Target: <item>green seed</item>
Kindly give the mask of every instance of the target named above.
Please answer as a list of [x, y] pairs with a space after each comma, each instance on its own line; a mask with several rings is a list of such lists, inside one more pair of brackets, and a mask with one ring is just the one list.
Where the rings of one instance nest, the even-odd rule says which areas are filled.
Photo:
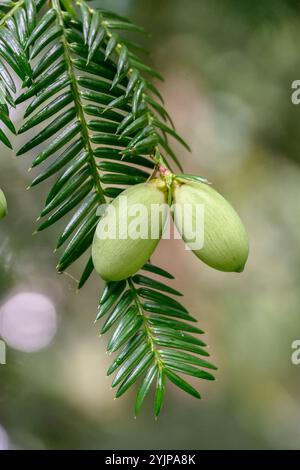
[[[107, 281], [117, 281], [128, 278], [134, 274], [149, 260], [161, 238], [164, 225], [167, 218], [168, 209], [166, 204], [167, 194], [165, 183], [157, 179], [148, 182], [136, 185], [120, 194], [109, 206], [105, 214], [100, 220], [95, 233], [92, 248], [92, 256], [95, 269], [102, 278]], [[157, 217], [151, 210], [155, 206], [161, 210]], [[143, 212], [138, 211], [139, 206]], [[126, 199], [126, 207], [123, 206]], [[142, 228], [146, 228], [147, 234]], [[137, 212], [132, 211], [137, 208]]]
[[2, 190], [0, 188], [0, 219], [6, 216], [7, 214], [7, 202], [4, 194]]
[[[234, 272], [239, 272], [243, 271], [249, 252], [249, 245], [247, 233], [237, 213], [232, 207], [220, 194], [207, 184], [190, 182], [189, 183], [180, 185], [176, 181], [173, 188], [174, 212], [174, 219], [177, 227], [187, 245], [191, 247], [198, 258], [208, 265], [221, 271]], [[203, 205], [204, 211], [204, 226], [201, 227], [204, 233], [203, 246], [198, 249], [193, 248], [196, 238], [196, 205]], [[190, 213], [191, 215], [185, 225], [184, 220], [188, 212], [184, 212], [184, 205], [190, 205]]]

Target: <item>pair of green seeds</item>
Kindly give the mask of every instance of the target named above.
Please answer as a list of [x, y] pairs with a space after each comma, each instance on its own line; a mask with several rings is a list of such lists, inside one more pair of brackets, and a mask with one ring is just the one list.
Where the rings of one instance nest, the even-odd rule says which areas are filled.
[[[197, 257], [209, 266], [221, 271], [232, 272], [239, 272], [243, 271], [249, 252], [248, 236], [239, 216], [227, 200], [209, 185], [201, 182], [179, 182], [175, 180], [171, 189], [174, 206], [173, 217], [183, 239], [191, 248]], [[117, 281], [125, 279], [136, 273], [150, 258], [155, 250], [164, 229], [166, 214], [163, 210], [159, 223], [159, 237], [153, 238], [131, 237], [125, 234], [123, 229], [119, 230], [124, 220], [124, 208], [121, 204], [121, 197], [126, 196], [127, 202], [127, 229], [134, 218], [131, 209], [135, 204], [142, 204], [147, 208], [149, 232], [153, 223], [151, 205], [165, 205], [168, 199], [168, 189], [166, 183], [160, 179], [154, 179], [148, 182], [136, 185], [126, 190], [111, 203], [115, 211], [107, 211], [100, 220], [96, 230], [92, 247], [92, 255], [95, 268], [99, 275], [106, 281]], [[203, 243], [201, 247], [194, 249], [197, 230], [196, 218], [199, 205], [203, 206]], [[115, 238], [107, 237], [104, 232], [116, 219], [117, 225]], [[184, 209], [188, 204], [191, 215], [185, 224], [183, 219]], [[114, 220], [110, 220], [113, 216]]]
[[[175, 204], [173, 214], [175, 223], [178, 228], [184, 241], [193, 248], [195, 240], [191, 236], [197, 230], [196, 219], [198, 205], [204, 206], [203, 247], [192, 250], [198, 258], [208, 265], [221, 271], [234, 272], [242, 272], [249, 254], [249, 244], [246, 231], [237, 213], [223, 197], [209, 185], [195, 182], [179, 183], [175, 182], [172, 187], [172, 197]], [[147, 210], [147, 223], [150, 229], [153, 223], [152, 218], [151, 205], [165, 205], [168, 199], [167, 186], [162, 179], [154, 179], [149, 182], [136, 185], [122, 193], [122, 197], [126, 196], [127, 204], [125, 217], [128, 223], [122, 231], [119, 226], [124, 219], [124, 214], [121, 214], [120, 195], [110, 204], [115, 208], [115, 212], [105, 214], [100, 221], [96, 230], [92, 247], [92, 255], [95, 269], [105, 281], [116, 281], [128, 278], [134, 274], [149, 260], [156, 248], [162, 235], [167, 215], [165, 211], [161, 212], [158, 222], [158, 228], [159, 236], [155, 238], [130, 237], [126, 231], [135, 216], [130, 214], [130, 209], [136, 204], [142, 204]], [[105, 226], [109, 226], [109, 217], [115, 217], [117, 224], [115, 238], [105, 238], [102, 233]], [[0, 218], [4, 218], [7, 213], [7, 202], [3, 192], [0, 188]], [[192, 226], [188, 227], [183, 219], [184, 207], [188, 204], [192, 211], [189, 223]]]

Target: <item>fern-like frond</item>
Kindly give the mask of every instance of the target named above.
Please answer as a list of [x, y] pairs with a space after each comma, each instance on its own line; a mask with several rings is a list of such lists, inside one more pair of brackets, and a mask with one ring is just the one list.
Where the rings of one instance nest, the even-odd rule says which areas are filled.
[[[116, 397], [121, 397], [140, 377], [141, 379], [135, 402], [135, 413], [137, 414], [152, 384], [155, 389], [155, 415], [159, 414], [163, 401], [166, 379], [196, 398], [200, 398], [199, 392], [189, 383], [181, 377], [178, 373], [208, 380], [214, 380], [213, 375], [202, 368], [216, 370], [216, 367], [202, 357], [210, 356], [205, 348], [206, 344], [194, 334], [203, 334], [203, 331], [192, 324], [197, 321], [190, 315], [185, 307], [175, 297], [183, 295], [164, 282], [158, 281], [147, 275], [139, 274], [125, 281], [114, 282], [107, 285], [100, 299], [98, 314], [96, 320], [106, 318], [99, 333], [103, 334], [114, 328], [114, 331], [109, 341], [107, 349], [109, 353], [119, 351], [108, 371], [108, 375], [115, 374], [111, 387], [117, 387]], [[174, 277], [169, 273], [149, 263], [142, 269], [169, 279]]]
[[[33, 187], [55, 176], [40, 217], [39, 233], [64, 218], [68, 220], [58, 238], [56, 248], [63, 250], [57, 266], [58, 272], [63, 272], [82, 256], [87, 255], [86, 265], [78, 284], [78, 289], [83, 286], [94, 269], [89, 251], [100, 215], [99, 207], [119, 195], [126, 187], [147, 181], [159, 170], [171, 167], [174, 163], [181, 169], [179, 162], [169, 143], [169, 138], [174, 138], [187, 148], [187, 144], [177, 133], [153, 79], [163, 79], [158, 72], [143, 62], [139, 54], [145, 52], [141, 46], [125, 36], [127, 32], [143, 33], [143, 29], [126, 18], [104, 10], [94, 10], [82, 0], [50, 0], [44, 9], [45, 0], [19, 0], [0, 4], [0, 119], [10, 131], [15, 132], [9, 116], [9, 107], [29, 100], [19, 135], [41, 127], [17, 152], [19, 156], [34, 150], [31, 168], [42, 168], [31, 183]], [[200, 398], [198, 391], [177, 373], [212, 380], [213, 376], [202, 369], [216, 369], [202, 357], [208, 356], [203, 341], [194, 335], [204, 333], [194, 325], [195, 320], [177, 298], [182, 295], [164, 282], [174, 276], [148, 262], [143, 268], [143, 272], [123, 281], [109, 283], [100, 299], [97, 319], [106, 317], [100, 333], [114, 329], [108, 345], [108, 352], [117, 352], [117, 356], [109, 369], [108, 374], [115, 373], [112, 387], [118, 387], [116, 397], [120, 396], [140, 378], [140, 384], [134, 409], [138, 412], [152, 384], [155, 388], [155, 415], [159, 414], [163, 401], [166, 379], [193, 396]], [[23, 91], [15, 101], [16, 86], [13, 73], [22, 81]], [[0, 140], [10, 147], [10, 141], [1, 129]], [[151, 274], [162, 276], [162, 281], [155, 280]], [[194, 176], [182, 175], [186, 179]]]
[[[0, 119], [7, 129], [14, 134], [16, 133], [14, 125], [11, 120], [9, 112], [10, 108], [15, 107], [14, 96], [17, 89], [14, 74], [22, 81], [31, 81], [31, 69], [25, 49], [25, 44], [35, 25], [36, 12], [39, 11], [45, 1], [41, 0], [36, 1], [32, 0], [20, 0], [16, 2], [6, 1], [0, 3]], [[0, 129], [0, 141], [9, 148], [12, 148], [11, 142], [4, 130]]]

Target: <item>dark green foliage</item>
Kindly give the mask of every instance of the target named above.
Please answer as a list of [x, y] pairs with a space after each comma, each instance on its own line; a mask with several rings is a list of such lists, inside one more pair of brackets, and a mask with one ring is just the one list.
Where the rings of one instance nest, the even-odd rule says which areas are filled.
[[[35, 26], [37, 13], [46, 1], [40, 0], [36, 1], [32, 0], [21, 0], [16, 2], [9, 1], [1, 3], [0, 8], [0, 119], [9, 130], [15, 134], [15, 128], [9, 116], [9, 109], [15, 106], [14, 96], [17, 88], [12, 72], [14, 72], [21, 81], [26, 81], [30, 82], [32, 78], [32, 72], [26, 51], [25, 45]], [[7, 136], [5, 131], [0, 130], [0, 141], [9, 148], [12, 148], [10, 140]]]
[[[97, 320], [106, 317], [100, 332], [105, 333], [115, 328], [108, 345], [108, 352], [118, 352], [108, 371], [108, 375], [116, 373], [111, 386], [117, 387], [116, 397], [121, 395], [142, 376], [135, 403], [135, 413], [139, 412], [142, 403], [153, 383], [155, 390], [155, 415], [159, 414], [164, 399], [166, 377], [176, 385], [199, 399], [199, 393], [188, 383], [179, 376], [175, 372], [208, 380], [214, 380], [213, 376], [202, 368], [216, 370], [215, 366], [200, 356], [209, 356], [204, 342], [191, 334], [203, 334], [203, 331], [189, 323], [196, 321], [189, 314], [185, 307], [172, 297], [163, 293], [166, 291], [178, 296], [180, 293], [163, 283], [149, 277], [139, 275], [124, 281], [111, 283], [107, 285], [100, 299]], [[170, 277], [168, 273], [153, 265], [148, 263], [143, 269], [157, 273], [164, 277]], [[148, 304], [143, 299], [152, 299], [152, 303]], [[145, 284], [150, 287], [144, 288], [138, 286]], [[152, 305], [153, 309], [146, 307]]]

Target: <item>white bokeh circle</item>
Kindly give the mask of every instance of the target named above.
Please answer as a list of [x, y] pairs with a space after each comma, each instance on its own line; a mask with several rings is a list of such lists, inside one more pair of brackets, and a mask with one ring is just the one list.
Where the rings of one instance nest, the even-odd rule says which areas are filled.
[[32, 352], [37, 351], [47, 346], [52, 340], [55, 335], [57, 327], [56, 315], [56, 311], [52, 301], [47, 297], [39, 293], [31, 292], [23, 292], [15, 295], [6, 301], [0, 308], [0, 335], [9, 346], [15, 349], [26, 352]]

